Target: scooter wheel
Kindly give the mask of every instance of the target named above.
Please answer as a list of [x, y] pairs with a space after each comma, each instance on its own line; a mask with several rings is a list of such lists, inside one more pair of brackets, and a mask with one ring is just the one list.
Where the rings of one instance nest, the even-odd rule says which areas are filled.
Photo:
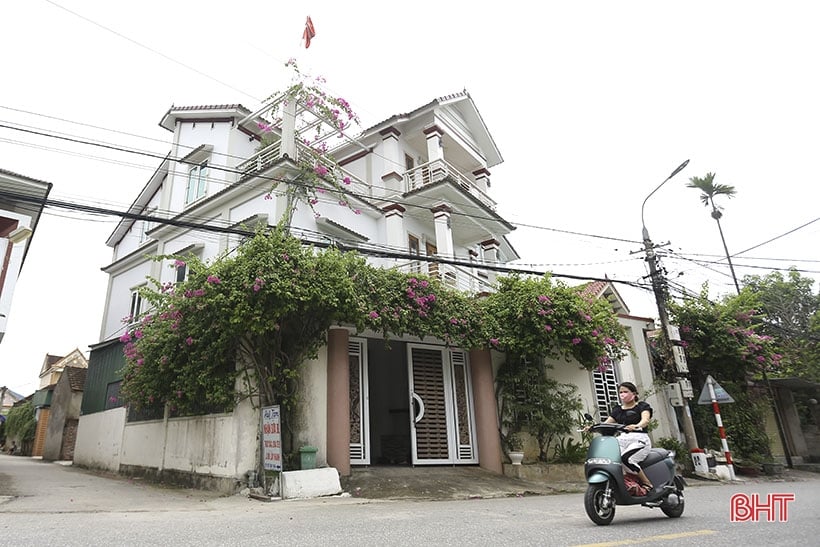
[[665, 515], [671, 518], [678, 518], [683, 514], [684, 510], [684, 497], [682, 492], [675, 493], [678, 497], [678, 501], [677, 505], [673, 506], [667, 506], [666, 501], [660, 507]]
[[613, 520], [615, 513], [615, 501], [611, 497], [607, 500], [605, 494], [608, 484], [609, 483], [594, 483], [589, 485], [585, 495], [584, 502], [585, 509], [588, 516], [596, 525], [609, 525]]

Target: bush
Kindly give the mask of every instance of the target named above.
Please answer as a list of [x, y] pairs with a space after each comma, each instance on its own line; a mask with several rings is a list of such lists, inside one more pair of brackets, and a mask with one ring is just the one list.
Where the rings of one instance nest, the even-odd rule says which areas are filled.
[[15, 406], [9, 411], [5, 425], [7, 438], [17, 441], [21, 443], [33, 441], [35, 436], [36, 428], [35, 410], [31, 402], [29, 401], [19, 405]]
[[665, 437], [657, 440], [655, 446], [675, 452], [675, 460], [677, 464], [685, 466], [689, 463], [690, 459], [688, 456], [689, 452], [685, 444], [675, 438], [669, 437]]

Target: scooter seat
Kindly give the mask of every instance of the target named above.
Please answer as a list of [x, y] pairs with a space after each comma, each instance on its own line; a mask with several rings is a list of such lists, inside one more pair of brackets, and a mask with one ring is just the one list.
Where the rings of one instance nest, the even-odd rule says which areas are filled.
[[642, 469], [647, 467], [664, 459], [668, 456], [669, 452], [668, 450], [661, 448], [652, 448], [646, 458], [639, 464]]

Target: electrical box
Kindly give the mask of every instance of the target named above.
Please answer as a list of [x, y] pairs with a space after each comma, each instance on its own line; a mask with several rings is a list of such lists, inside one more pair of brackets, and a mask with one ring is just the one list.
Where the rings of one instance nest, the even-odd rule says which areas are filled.
[[672, 347], [672, 351], [677, 371], [682, 373], [686, 373], [689, 371], [684, 348], [680, 346], [674, 345]]
[[683, 398], [681, 388], [678, 383], [671, 383], [666, 385], [666, 390], [668, 399], [671, 405], [675, 407], [679, 407], [683, 406]]
[[690, 380], [686, 378], [681, 378], [678, 383], [680, 387], [683, 397], [690, 399], [694, 397], [693, 387]]

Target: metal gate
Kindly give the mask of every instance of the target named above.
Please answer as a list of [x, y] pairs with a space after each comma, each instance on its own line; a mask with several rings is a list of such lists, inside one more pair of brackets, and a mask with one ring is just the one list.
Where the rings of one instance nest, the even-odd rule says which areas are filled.
[[475, 429], [471, 383], [466, 353], [462, 351], [418, 344], [408, 344], [408, 362], [410, 386], [412, 464], [469, 464], [478, 463], [475, 441]]

